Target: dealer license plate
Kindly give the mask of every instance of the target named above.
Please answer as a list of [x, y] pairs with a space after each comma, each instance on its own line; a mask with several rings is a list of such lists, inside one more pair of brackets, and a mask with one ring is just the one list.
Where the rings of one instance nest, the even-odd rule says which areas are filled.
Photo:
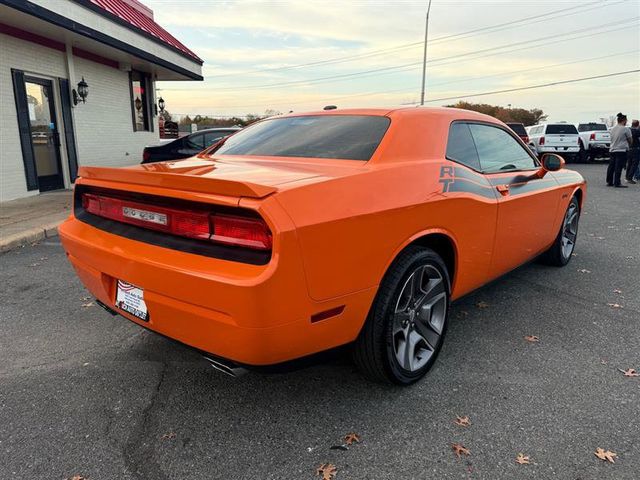
[[124, 311], [144, 321], [148, 321], [149, 316], [146, 304], [144, 300], [144, 294], [143, 289], [136, 286], [120, 280], [118, 280], [117, 283], [116, 299], [115, 306]]

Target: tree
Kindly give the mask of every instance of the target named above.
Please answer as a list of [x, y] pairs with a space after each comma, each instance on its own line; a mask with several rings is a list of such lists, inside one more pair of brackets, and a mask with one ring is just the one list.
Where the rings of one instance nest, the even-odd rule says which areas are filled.
[[541, 109], [534, 108], [529, 110], [521, 108], [505, 108], [500, 106], [496, 106], [488, 104], [476, 104], [468, 102], [460, 101], [453, 105], [446, 105], [449, 107], [470, 110], [485, 114], [496, 118], [504, 122], [515, 122], [522, 123], [526, 126], [534, 125], [542, 121], [546, 120], [547, 117]]

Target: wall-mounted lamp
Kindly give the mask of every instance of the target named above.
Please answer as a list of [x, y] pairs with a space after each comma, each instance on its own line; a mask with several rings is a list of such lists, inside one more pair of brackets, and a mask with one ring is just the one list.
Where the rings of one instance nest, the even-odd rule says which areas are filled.
[[83, 76], [82, 79], [77, 85], [77, 92], [74, 88], [72, 91], [74, 105], [78, 105], [79, 102], [85, 103], [88, 95], [88, 85]]
[[136, 110], [139, 111], [142, 109], [142, 102], [140, 98], [138, 97], [137, 96], [134, 102]]
[[161, 96], [158, 100], [158, 105], [161, 113], [163, 113], [165, 108], [165, 102], [163, 98]]

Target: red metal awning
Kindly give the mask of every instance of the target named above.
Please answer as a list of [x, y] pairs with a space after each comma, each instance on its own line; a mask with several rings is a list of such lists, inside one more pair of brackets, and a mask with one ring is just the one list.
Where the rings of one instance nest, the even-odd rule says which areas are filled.
[[132, 26], [158, 39], [164, 43], [182, 52], [200, 63], [203, 61], [193, 52], [153, 20], [152, 11], [136, 0], [90, 0], [91, 3]]

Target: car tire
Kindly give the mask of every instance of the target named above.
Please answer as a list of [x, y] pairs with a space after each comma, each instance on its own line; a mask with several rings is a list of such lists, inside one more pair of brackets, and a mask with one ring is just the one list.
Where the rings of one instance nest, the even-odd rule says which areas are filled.
[[580, 164], [581, 163], [588, 163], [590, 158], [590, 154], [587, 150], [586, 151], [582, 142], [580, 142], [579, 147], [579, 152], [578, 156]]
[[424, 376], [433, 365], [442, 345], [447, 327], [450, 299], [450, 280], [449, 273], [441, 257], [432, 249], [416, 246], [410, 246], [400, 253], [384, 276], [365, 323], [353, 347], [353, 357], [356, 364], [366, 377], [375, 381], [404, 385], [412, 384]]
[[540, 258], [541, 262], [548, 265], [559, 266], [564, 266], [568, 264], [572, 256], [577, 238], [580, 215], [580, 206], [577, 197], [573, 196], [568, 206], [564, 216], [560, 230], [553, 244]]

